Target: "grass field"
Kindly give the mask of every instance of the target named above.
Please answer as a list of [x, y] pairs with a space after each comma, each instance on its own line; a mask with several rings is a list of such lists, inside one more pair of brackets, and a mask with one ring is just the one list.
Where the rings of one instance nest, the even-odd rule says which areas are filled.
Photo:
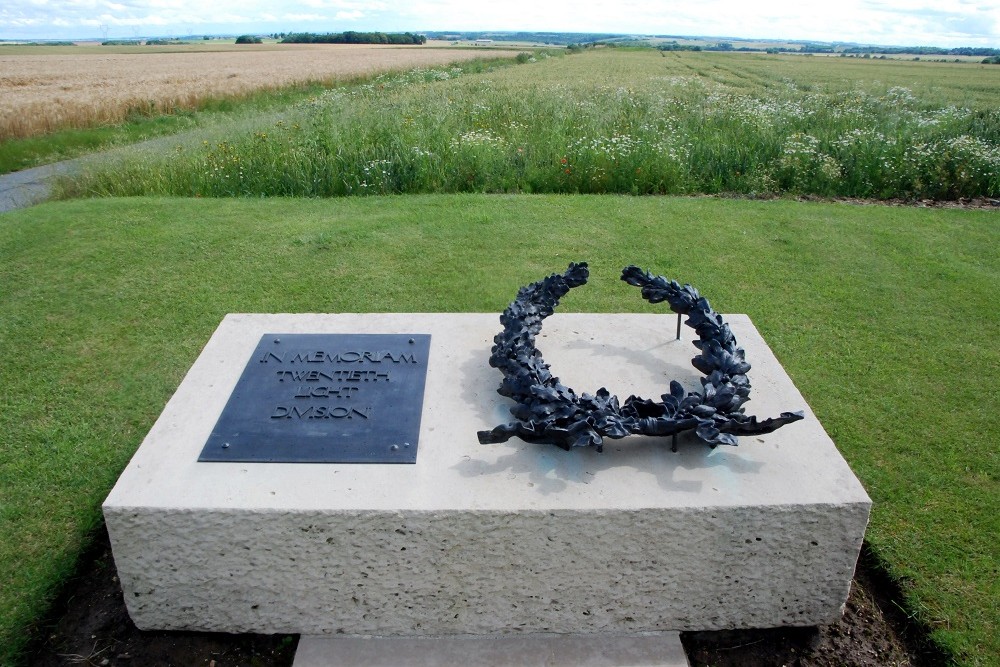
[[97, 45], [71, 47], [5, 47], [0, 50], [0, 141], [33, 136], [67, 128], [83, 128], [122, 122], [131, 117], [196, 109], [208, 99], [242, 97], [261, 90], [316, 83], [329, 84], [357, 79], [374, 73], [464, 61], [504, 53], [445, 48], [372, 45], [238, 45], [207, 42], [203, 45], [173, 46], [104, 47]]
[[146, 154], [89, 174], [68, 190], [70, 195], [325, 196], [442, 192], [682, 194], [719, 193], [765, 196], [784, 193], [882, 199], [1000, 197], [1000, 69], [980, 65], [707, 53], [668, 53], [620, 49], [593, 52], [562, 58], [543, 58], [512, 68], [471, 76], [394, 77], [366, 85], [333, 89], [292, 110], [282, 122], [225, 134], [199, 145], [179, 145], [176, 152], [155, 158]]
[[219, 321], [227, 312], [500, 312], [519, 287], [580, 259], [592, 262], [591, 286], [567, 297], [562, 311], [648, 311], [616, 275], [631, 262], [696, 285], [720, 312], [749, 313], [875, 500], [868, 540], [907, 593], [908, 610], [964, 665], [996, 665], [1000, 495], [998, 397], [992, 379], [1000, 365], [996, 295], [1000, 287], [999, 229], [992, 212], [704, 199], [597, 196], [432, 195], [304, 200], [109, 199], [54, 203], [0, 216], [0, 387], [0, 636], [0, 664], [9, 664], [100, 519], [99, 504]]

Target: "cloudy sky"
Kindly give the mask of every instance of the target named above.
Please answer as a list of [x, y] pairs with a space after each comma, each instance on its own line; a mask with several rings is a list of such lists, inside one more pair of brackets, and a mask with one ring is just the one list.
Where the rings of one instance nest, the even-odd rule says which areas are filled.
[[428, 30], [505, 30], [690, 35], [861, 42], [892, 45], [985, 46], [1000, 48], [1000, 0], [624, 0], [615, 2], [592, 0], [415, 0], [411, 1], [323, 0], [289, 0], [281, 2], [242, 0], [4, 0], [0, 8], [0, 39], [28, 39], [96, 37], [129, 38], [138, 36], [289, 31], [336, 32], [347, 30], [411, 31]]

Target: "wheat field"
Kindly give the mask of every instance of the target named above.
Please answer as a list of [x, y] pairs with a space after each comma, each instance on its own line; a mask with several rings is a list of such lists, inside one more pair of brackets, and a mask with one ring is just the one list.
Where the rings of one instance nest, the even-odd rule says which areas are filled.
[[516, 52], [377, 45], [273, 45], [174, 52], [132, 49], [128, 53], [110, 52], [99, 46], [82, 46], [53, 53], [26, 52], [0, 55], [0, 140], [33, 136], [60, 129], [120, 122], [135, 113], [144, 114], [194, 108], [207, 98], [242, 96], [260, 90], [313, 82], [328, 83], [381, 72], [449, 63], [490, 56], [512, 55]]

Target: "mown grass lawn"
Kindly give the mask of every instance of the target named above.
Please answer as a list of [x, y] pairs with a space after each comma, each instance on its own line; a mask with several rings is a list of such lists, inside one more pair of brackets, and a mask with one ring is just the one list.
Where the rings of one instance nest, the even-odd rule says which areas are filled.
[[719, 311], [750, 314], [872, 496], [874, 505], [868, 540], [906, 590], [908, 608], [963, 665], [988, 665], [1000, 654], [998, 635], [1000, 496], [998, 369], [1000, 236], [996, 212], [707, 199], [582, 196], [423, 195], [322, 200], [107, 199], [54, 203], [0, 216], [0, 582], [0, 664], [14, 663], [31, 628], [101, 520], [99, 505], [216, 325], [227, 312], [474, 311], [499, 313], [520, 287], [580, 259], [592, 263], [591, 285], [566, 297], [561, 310], [609, 312], [650, 310], [617, 275], [630, 262], [698, 287]]

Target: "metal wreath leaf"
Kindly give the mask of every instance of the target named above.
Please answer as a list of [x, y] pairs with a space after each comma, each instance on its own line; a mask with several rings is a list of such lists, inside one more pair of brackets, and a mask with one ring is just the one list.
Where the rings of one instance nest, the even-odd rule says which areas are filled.
[[675, 313], [689, 316], [685, 323], [699, 335], [694, 344], [701, 352], [691, 362], [702, 374], [702, 392], [687, 392], [674, 380], [658, 402], [632, 395], [622, 404], [603, 387], [594, 394], [578, 394], [553, 376], [534, 342], [544, 319], [553, 313], [560, 299], [571, 289], [585, 284], [590, 274], [586, 262], [571, 263], [564, 274], [554, 274], [520, 289], [516, 298], [499, 318], [504, 329], [495, 337], [489, 364], [505, 376], [497, 392], [517, 402], [510, 410], [517, 421], [477, 433], [481, 444], [500, 443], [517, 436], [524, 441], [556, 444], [567, 450], [573, 447], [596, 446], [601, 453], [605, 438], [619, 439], [630, 435], [673, 436], [689, 430], [711, 447], [737, 444], [737, 436], [769, 433], [789, 423], [803, 419], [803, 412], [784, 412], [778, 417], [761, 421], [744, 413], [743, 404], [748, 401], [751, 386], [746, 374], [751, 368], [729, 327], [695, 288], [628, 266], [623, 270], [621, 280], [641, 288], [642, 297], [653, 304], [666, 301]]

